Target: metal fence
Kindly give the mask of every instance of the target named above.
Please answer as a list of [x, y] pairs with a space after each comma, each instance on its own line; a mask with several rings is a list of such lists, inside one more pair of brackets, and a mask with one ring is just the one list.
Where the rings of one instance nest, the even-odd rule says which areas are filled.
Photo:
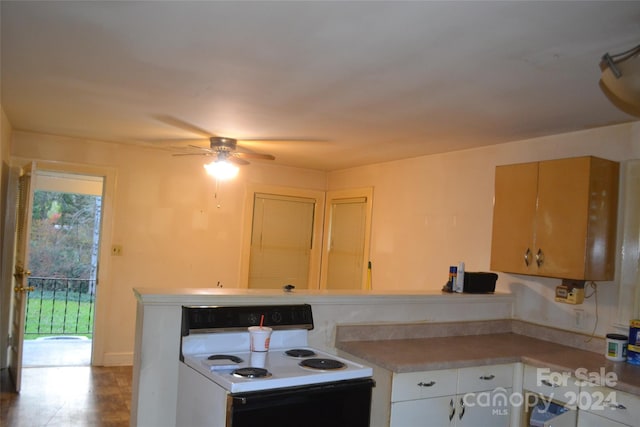
[[91, 337], [93, 330], [94, 309], [96, 280], [82, 279], [38, 277], [29, 277], [29, 285], [35, 289], [28, 293], [26, 309], [25, 338], [30, 339], [45, 336], [62, 335], [79, 335]]

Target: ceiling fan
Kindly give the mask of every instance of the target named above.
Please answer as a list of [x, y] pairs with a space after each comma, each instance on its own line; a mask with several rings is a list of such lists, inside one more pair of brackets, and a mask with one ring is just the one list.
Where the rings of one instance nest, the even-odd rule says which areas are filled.
[[193, 155], [214, 156], [214, 161], [203, 165], [208, 174], [220, 180], [227, 180], [235, 177], [239, 170], [238, 166], [248, 165], [250, 163], [246, 159], [275, 160], [274, 156], [270, 154], [265, 154], [243, 151], [237, 151], [238, 146], [236, 139], [216, 136], [209, 137], [210, 148], [193, 145], [189, 145], [189, 147], [196, 149], [196, 152], [184, 153], [177, 153], [173, 156], [188, 156]]
[[[190, 156], [197, 155], [214, 157], [214, 160], [204, 166], [209, 174], [219, 179], [229, 179], [234, 177], [238, 172], [238, 166], [249, 165], [251, 163], [245, 159], [268, 160], [275, 160], [275, 156], [268, 154], [257, 153], [244, 148], [240, 147], [237, 140], [233, 138], [218, 136], [212, 134], [198, 127], [171, 116], [161, 115], [156, 115], [156, 119], [172, 126], [207, 137], [209, 141], [209, 147], [204, 147], [199, 145], [189, 144], [186, 146], [196, 150], [190, 152], [178, 153], [172, 154], [175, 156]], [[271, 140], [273, 138], [256, 139], [244, 139], [248, 141]]]
[[275, 156], [268, 154], [264, 154], [245, 151], [237, 151], [237, 140], [232, 138], [215, 136], [209, 138], [210, 144], [209, 148], [193, 145], [189, 145], [189, 147], [196, 149], [196, 152], [182, 153], [177, 153], [173, 156], [187, 156], [194, 155], [215, 156], [217, 161], [228, 161], [237, 165], [246, 165], [250, 163], [246, 159], [275, 160]]
[[[193, 152], [179, 153], [173, 154], [176, 156], [197, 155], [212, 156], [216, 156], [217, 160], [223, 161], [225, 160], [240, 165], [246, 165], [250, 163], [244, 159], [275, 160], [274, 155], [256, 153], [238, 146], [237, 139], [226, 137], [217, 136], [192, 124], [172, 116], [162, 115], [156, 115], [155, 118], [164, 123], [202, 136], [208, 138], [209, 142], [209, 148], [192, 144], [202, 139], [187, 141], [193, 143], [186, 145], [198, 151]], [[243, 140], [250, 141], [271, 140], [272, 138], [252, 138]], [[241, 151], [237, 151], [240, 147]], [[172, 143], [172, 141], [167, 142]]]

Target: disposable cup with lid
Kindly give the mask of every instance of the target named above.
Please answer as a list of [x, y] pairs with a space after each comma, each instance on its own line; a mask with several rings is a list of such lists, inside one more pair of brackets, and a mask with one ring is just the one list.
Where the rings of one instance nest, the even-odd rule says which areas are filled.
[[268, 351], [270, 342], [270, 337], [272, 332], [272, 328], [268, 327], [260, 326], [253, 326], [248, 328], [250, 335], [250, 350], [253, 352], [264, 352]]

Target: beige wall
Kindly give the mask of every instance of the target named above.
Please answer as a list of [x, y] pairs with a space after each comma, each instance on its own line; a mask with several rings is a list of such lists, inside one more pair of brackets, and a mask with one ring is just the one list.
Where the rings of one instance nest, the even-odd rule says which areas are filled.
[[255, 163], [242, 169], [238, 179], [219, 188], [217, 195], [214, 181], [206, 175], [202, 166], [206, 157], [173, 157], [169, 152], [102, 142], [40, 135], [15, 131], [12, 157], [17, 158], [84, 164], [114, 169], [116, 182], [110, 235], [102, 237], [108, 241], [107, 248], [117, 243], [123, 247], [123, 256], [107, 256], [106, 262], [101, 262], [100, 268], [109, 270], [105, 280], [100, 282], [97, 306], [97, 320], [106, 320], [97, 324], [96, 336], [104, 353], [96, 358], [107, 364], [118, 364], [131, 360], [134, 337], [135, 311], [134, 287], [213, 287], [219, 282], [226, 287], [237, 287], [239, 280], [243, 206], [245, 184], [252, 183], [318, 189], [325, 187], [325, 173]]
[[[374, 201], [371, 252], [374, 289], [440, 289], [446, 280], [448, 266], [464, 260], [469, 271], [487, 270], [489, 266], [494, 166], [500, 164], [583, 155], [595, 155], [616, 160], [636, 159], [640, 152], [640, 133], [637, 124], [616, 126], [556, 136], [367, 166], [329, 173], [276, 166], [257, 162], [243, 169], [238, 179], [221, 187], [216, 200], [214, 182], [203, 173], [201, 157], [172, 157], [169, 153], [145, 148], [19, 132], [14, 132], [12, 157], [87, 164], [113, 168], [116, 172], [112, 233], [104, 239], [123, 246], [123, 256], [108, 258], [108, 281], [101, 283], [103, 294], [98, 308], [107, 319], [108, 327], [104, 332], [104, 360], [122, 360], [132, 353], [135, 315], [132, 287], [211, 287], [219, 282], [226, 287], [236, 287], [239, 280], [244, 188], [250, 183], [290, 186], [320, 190], [374, 186]], [[517, 294], [517, 316], [535, 322], [573, 329], [573, 307], [561, 306], [551, 300], [558, 281], [500, 274], [499, 289]], [[604, 333], [617, 306], [616, 283], [601, 285], [599, 295], [599, 334]], [[581, 307], [585, 313], [585, 333], [595, 321], [595, 307], [592, 299]]]
[[[464, 260], [467, 271], [489, 271], [491, 241], [494, 171], [496, 165], [587, 155], [593, 155], [619, 161], [637, 158], [640, 152], [640, 123], [628, 124], [504, 144], [475, 149], [378, 164], [334, 172], [328, 174], [328, 185], [331, 190], [350, 187], [374, 186], [371, 250], [373, 289], [440, 289], [447, 280], [449, 266]], [[515, 292], [516, 296], [516, 316], [534, 322], [591, 333], [596, 322], [595, 299], [590, 299], [579, 308], [554, 302], [554, 292], [559, 280], [517, 276], [499, 273], [498, 290]], [[599, 286], [597, 333], [601, 335], [609, 331], [617, 310], [617, 281]], [[581, 329], [575, 326], [575, 308], [582, 309], [585, 319]]]

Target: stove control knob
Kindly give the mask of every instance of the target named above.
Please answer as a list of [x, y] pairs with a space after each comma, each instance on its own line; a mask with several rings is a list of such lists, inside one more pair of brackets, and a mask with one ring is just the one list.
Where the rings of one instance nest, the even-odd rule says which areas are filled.
[[274, 323], [280, 323], [282, 320], [282, 315], [281, 313], [276, 311], [272, 313], [271, 318]]
[[261, 317], [254, 313], [250, 313], [252, 314], [249, 314], [249, 321], [251, 325], [258, 325]]

